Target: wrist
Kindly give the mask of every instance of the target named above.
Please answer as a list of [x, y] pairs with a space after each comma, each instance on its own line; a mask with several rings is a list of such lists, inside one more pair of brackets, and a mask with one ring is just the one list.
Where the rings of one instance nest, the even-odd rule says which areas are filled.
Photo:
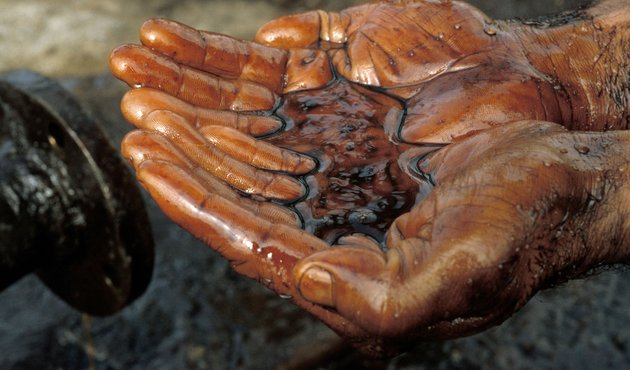
[[619, 0], [602, 1], [590, 9], [565, 13], [553, 19], [516, 22], [509, 23], [526, 58], [533, 68], [542, 75], [553, 87], [562, 112], [562, 124], [569, 129], [598, 131], [614, 129], [624, 129], [629, 115], [627, 91], [630, 84], [630, 57], [627, 52], [630, 48], [630, 9]]
[[599, 20], [610, 27], [617, 26], [621, 24], [629, 22], [630, 12], [630, 8], [626, 2], [622, 0], [601, 0], [593, 5], [592, 7], [586, 10], [586, 12], [595, 19]]
[[601, 194], [601, 203], [591, 217], [593, 223], [592, 232], [594, 239], [591, 243], [594, 250], [601, 250], [596, 257], [596, 263], [605, 264], [630, 263], [630, 131], [616, 131], [602, 134], [597, 144], [606, 146], [604, 155], [598, 158], [593, 168], [595, 175], [592, 180], [591, 194]]
[[531, 190], [536, 192], [540, 187], [545, 194], [532, 207], [520, 208], [532, 215], [532, 229], [517, 248], [520, 253], [520, 267], [530, 289], [525, 289], [523, 297], [528, 298], [536, 291], [571, 279], [580, 277], [600, 267], [630, 262], [630, 174], [630, 131], [594, 132], [565, 132], [548, 135], [544, 140], [546, 146], [554, 152], [555, 160], [544, 165], [538, 175], [542, 184]]
[[572, 134], [576, 155], [571, 164], [575, 177], [580, 179], [581, 185], [580, 204], [568, 218], [564, 235], [557, 240], [558, 246], [564, 250], [554, 256], [557, 268], [556, 275], [552, 282], [576, 277], [599, 267], [630, 262], [630, 197], [630, 131], [614, 131], [605, 133], [585, 132]]

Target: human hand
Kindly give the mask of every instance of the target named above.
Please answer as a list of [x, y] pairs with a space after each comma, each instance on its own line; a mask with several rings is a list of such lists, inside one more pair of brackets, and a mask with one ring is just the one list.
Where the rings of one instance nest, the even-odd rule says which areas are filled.
[[[138, 177], [168, 215], [230, 260], [238, 272], [256, 279], [305, 308], [366, 351], [377, 352], [415, 339], [460, 336], [494, 325], [518, 308], [515, 294], [495, 303], [495, 313], [474, 320], [463, 313], [456, 317], [457, 307], [471, 314], [483, 311], [474, 305], [492, 295], [492, 282], [506, 277], [499, 272], [476, 275], [485, 265], [449, 265], [447, 256], [465, 257], [455, 244], [401, 236], [398, 225], [425, 231], [428, 227], [410, 220], [441, 201], [436, 196], [459, 186], [446, 174], [465, 170], [451, 159], [433, 174], [438, 179], [436, 189], [410, 212], [400, 217], [389, 232], [385, 252], [369, 237], [347, 234], [355, 230], [380, 238], [393, 219], [411, 209], [424, 176], [413, 168], [415, 158], [427, 150], [413, 148], [408, 143], [445, 143], [499, 124], [525, 118], [558, 119], [560, 110], [549, 84], [527, 74], [532, 70], [509, 45], [497, 41], [497, 29], [487, 29], [482, 15], [471, 7], [457, 3], [418, 2], [406, 5], [374, 4], [352, 9], [337, 18], [331, 14], [328, 25], [347, 23], [348, 64], [344, 64], [344, 50], [336, 45], [340, 32], [312, 32], [318, 25], [306, 22], [313, 15], [276, 21], [260, 30], [257, 39], [280, 47], [305, 47], [284, 49], [272, 48], [196, 31], [168, 21], [150, 21], [142, 28], [143, 47], [124, 46], [112, 54], [112, 70], [129, 84], [144, 87], [130, 92], [123, 101], [124, 116], [143, 130], [132, 133], [125, 140], [123, 151], [138, 170]], [[384, 41], [372, 43], [369, 28], [391, 10], [410, 11], [409, 26], [422, 25], [430, 13], [437, 32], [416, 29], [421, 39], [406, 40], [403, 45], [427, 45], [436, 34], [432, 48], [406, 57], [421, 55], [427, 63], [413, 63], [398, 54], [393, 59], [396, 72], [374, 56], [382, 46], [398, 45], [392, 35], [403, 37], [392, 27], [373, 36], [389, 35]], [[467, 48], [456, 55], [433, 52], [444, 48], [438, 40], [458, 40], [438, 31], [448, 26], [465, 36], [459, 40]], [[293, 210], [276, 203], [304, 201], [296, 207], [307, 220], [307, 229], [324, 238], [325, 242], [299, 229], [300, 224]], [[472, 288], [460, 285], [464, 276], [480, 277], [489, 287], [471, 295]], [[495, 252], [481, 249], [480, 255], [493, 254], [485, 262], [496, 263], [508, 253], [499, 242]], [[299, 28], [298, 39], [271, 37], [272, 33], [293, 27]], [[402, 105], [398, 100], [350, 82], [363, 83], [406, 101]], [[482, 176], [481, 162], [468, 161], [472, 175]], [[366, 206], [368, 213], [355, 214], [357, 193]], [[328, 62], [330, 57], [337, 73], [351, 81], [335, 81]], [[369, 168], [358, 187], [351, 174]], [[310, 192], [292, 176], [307, 175]], [[379, 201], [395, 192], [406, 195], [383, 203]], [[472, 195], [460, 190], [458, 200], [470, 202]], [[439, 262], [429, 263], [423, 257], [426, 249]], [[279, 131], [276, 135], [257, 141], [247, 135], [262, 136]], [[454, 286], [460, 290], [459, 298], [447, 298]], [[364, 226], [376, 214], [376, 227]], [[461, 234], [465, 234], [466, 219], [461, 222]], [[535, 292], [545, 280], [530, 286]], [[441, 22], [435, 21], [445, 14], [450, 15]], [[534, 293], [521, 292], [520, 299]]]
[[[141, 31], [142, 47], [126, 45], [112, 53], [113, 72], [133, 86], [143, 86], [125, 97], [122, 105], [126, 118], [137, 125], [153, 110], [169, 110], [196, 122], [200, 132], [225, 152], [230, 142], [249, 141], [248, 150], [239, 149], [230, 153], [242, 162], [249, 162], [252, 151], [272, 152], [293, 157], [303, 167], [287, 173], [301, 176], [314, 168], [313, 160], [250, 139], [242, 135], [264, 136], [285, 127], [265, 142], [315, 157], [323, 165], [310, 179], [311, 190], [305, 206], [300, 206], [302, 217], [314, 220], [308, 229], [329, 242], [353, 229], [347, 225], [358, 219], [364, 226], [361, 231], [380, 238], [393, 219], [414, 204], [417, 187], [397, 162], [411, 160], [406, 143], [445, 143], [491, 126], [519, 119], [555, 119], [555, 99], [545, 97], [545, 83], [528, 75], [532, 70], [506, 44], [505, 35], [497, 35], [479, 11], [463, 3], [419, 2], [402, 5], [383, 3], [360, 6], [338, 13], [313, 12], [281, 18], [262, 27], [256, 38], [269, 46], [236, 40], [223, 35], [201, 32], [164, 19], [146, 22]], [[306, 191], [291, 178], [242, 169], [223, 179], [240, 190], [269, 199], [295, 201]], [[256, 187], [251, 176], [261, 176], [275, 188], [264, 190]], [[277, 171], [294, 164], [271, 163], [268, 157], [263, 169]], [[380, 88], [388, 95], [407, 99], [405, 103], [348, 81]], [[335, 80], [337, 73], [348, 80]], [[231, 126], [219, 130], [216, 125]]]

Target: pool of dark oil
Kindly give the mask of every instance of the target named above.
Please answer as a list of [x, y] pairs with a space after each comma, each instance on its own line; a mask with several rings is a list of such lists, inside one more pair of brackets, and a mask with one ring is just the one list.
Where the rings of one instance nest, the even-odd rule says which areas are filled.
[[332, 244], [341, 236], [356, 232], [368, 235], [379, 241], [383, 240], [385, 233], [395, 218], [409, 211], [416, 202], [419, 189], [418, 179], [413, 179], [399, 167], [399, 155], [410, 147], [389, 137], [384, 127], [398, 127], [404, 115], [404, 108], [401, 102], [386, 95], [343, 80], [337, 80], [326, 88], [289, 94], [276, 114], [286, 122], [286, 130], [281, 134], [269, 139], [274, 144], [307, 154], [317, 159], [319, 165], [316, 171], [303, 178], [309, 189], [305, 199], [294, 205], [303, 219], [305, 229]]

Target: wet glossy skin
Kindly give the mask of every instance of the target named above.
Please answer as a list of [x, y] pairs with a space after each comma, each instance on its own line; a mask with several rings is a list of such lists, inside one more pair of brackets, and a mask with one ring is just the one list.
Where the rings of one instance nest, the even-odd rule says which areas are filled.
[[[625, 129], [629, 121], [627, 96], [620, 93], [627, 84], [628, 11], [621, 1], [612, 0], [546, 28], [491, 20], [464, 3], [428, 1], [376, 2], [337, 13], [313, 12], [281, 18], [260, 28], [255, 44], [197, 30], [166, 20], [150, 20], [141, 27], [142, 46], [124, 45], [113, 51], [110, 62], [114, 74], [135, 88], [121, 102], [125, 117], [139, 128], [124, 139], [123, 153], [138, 171], [138, 178], [167, 215], [230, 260], [235, 270], [255, 279], [312, 313], [367, 354], [393, 353], [420, 339], [449, 338], [471, 334], [502, 322], [521, 307], [538, 289], [579, 275], [597, 265], [628, 261], [630, 194], [627, 189], [630, 142], [627, 132], [593, 133], [569, 132], [551, 120], [572, 129]], [[558, 40], [567, 41], [567, 53], [558, 52]], [[451, 144], [428, 155], [438, 145]]]

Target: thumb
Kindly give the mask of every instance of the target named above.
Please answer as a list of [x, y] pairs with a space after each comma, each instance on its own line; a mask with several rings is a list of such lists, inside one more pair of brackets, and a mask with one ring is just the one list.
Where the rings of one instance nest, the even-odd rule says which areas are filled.
[[[336, 310], [339, 314], [372, 335], [378, 337], [395, 337], [403, 334], [415, 325], [417, 315], [422, 313], [414, 303], [421, 293], [409, 295], [403, 292], [406, 288], [404, 277], [405, 263], [411, 256], [403, 256], [397, 247], [386, 254], [378, 248], [373, 241], [364, 237], [354, 237], [350, 245], [342, 245], [316, 253], [300, 261], [293, 270], [293, 278], [299, 294], [307, 301]], [[416, 251], [421, 251], [421, 248], [412, 248]]]

